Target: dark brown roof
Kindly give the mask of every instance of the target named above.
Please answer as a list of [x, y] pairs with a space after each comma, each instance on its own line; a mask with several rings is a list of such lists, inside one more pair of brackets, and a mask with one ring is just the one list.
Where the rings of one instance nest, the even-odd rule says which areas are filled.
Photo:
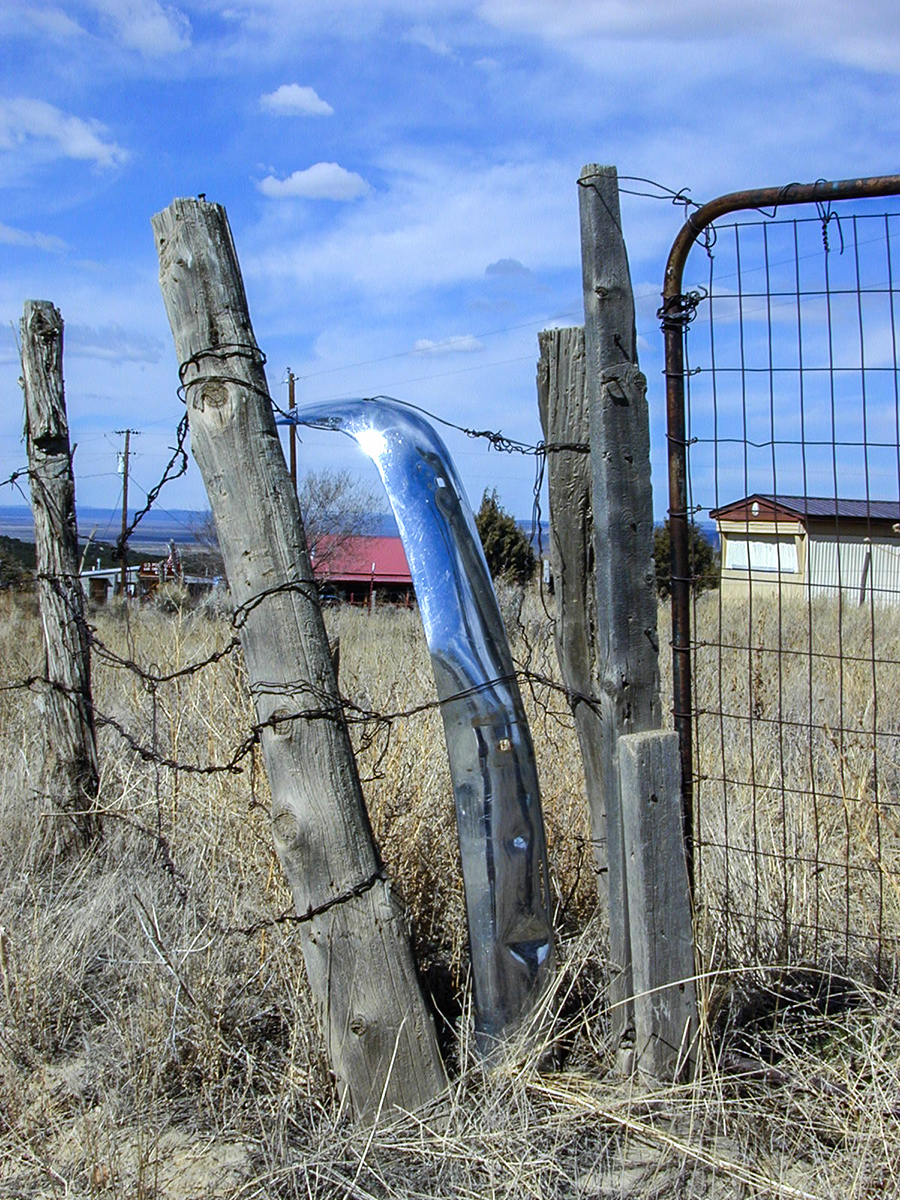
[[868, 520], [900, 522], [900, 502], [869, 499], [847, 499], [831, 497], [798, 496], [757, 493], [711, 511], [710, 516], [714, 519], [725, 517], [735, 510], [746, 510], [753, 501], [759, 501], [768, 509], [776, 508], [783, 512], [801, 519], [809, 517], [864, 521]]

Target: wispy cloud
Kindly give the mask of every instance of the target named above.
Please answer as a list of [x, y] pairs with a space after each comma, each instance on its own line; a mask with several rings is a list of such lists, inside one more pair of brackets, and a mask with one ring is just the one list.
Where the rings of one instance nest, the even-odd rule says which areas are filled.
[[332, 106], [320, 98], [312, 87], [292, 83], [280, 85], [274, 92], [263, 94], [260, 98], [260, 104], [263, 109], [276, 115], [285, 116], [331, 116], [334, 112]]
[[485, 270], [485, 275], [494, 277], [509, 278], [534, 278], [533, 273], [519, 260], [512, 258], [504, 258], [488, 264]]
[[420, 45], [434, 53], [440, 56], [449, 58], [454, 57], [454, 52], [451, 46], [437, 35], [431, 26], [419, 24], [408, 30], [404, 37], [407, 42]]
[[175, 6], [161, 4], [156, 0], [90, 0], [90, 6], [109, 21], [120, 44], [147, 57], [163, 57], [186, 50], [191, 45], [191, 27], [188, 18]]
[[57, 6], [44, 2], [30, 3], [25, 0], [6, 0], [0, 8], [0, 33], [6, 35], [45, 38], [55, 41], [69, 40], [84, 35], [84, 30], [72, 17]]
[[12, 150], [31, 141], [40, 143], [57, 157], [89, 161], [100, 167], [113, 167], [126, 161], [129, 156], [127, 151], [105, 137], [106, 127], [96, 120], [86, 120], [66, 113], [52, 105], [41, 100], [21, 97], [9, 100], [0, 100], [0, 150]]
[[474, 353], [484, 349], [484, 343], [472, 335], [461, 335], [443, 339], [436, 341], [425, 338], [418, 339], [415, 343], [412, 352], [417, 355], [430, 356], [436, 356], [457, 353]]
[[28, 232], [0, 223], [0, 244], [10, 245], [38, 249], [44, 251], [56, 253], [63, 251], [66, 247], [65, 242], [60, 238], [35, 232], [35, 233]]
[[274, 199], [304, 198], [309, 199], [326, 199], [340, 201], [351, 201], [360, 197], [370, 190], [368, 183], [358, 174], [342, 167], [336, 163], [320, 162], [304, 170], [299, 170], [282, 180], [270, 174], [257, 185], [263, 194]]
[[277, 280], [290, 281], [290, 286], [320, 290], [324, 281], [342, 280], [342, 286], [385, 298], [412, 297], [421, 290], [485, 281], [485, 264], [500, 261], [497, 250], [507, 250], [505, 258], [532, 262], [536, 271], [555, 270], [559, 263], [578, 259], [577, 225], [571, 221], [571, 194], [559, 186], [560, 177], [565, 180], [565, 168], [548, 157], [535, 162], [461, 164], [441, 156], [417, 156], [405, 151], [378, 163], [386, 182], [365, 205], [346, 209], [329, 229], [284, 229], [282, 222], [272, 222], [251, 269], [272, 284]]
[[595, 0], [568, 0], [564, 5], [555, 0], [482, 0], [478, 14], [488, 22], [504, 29], [576, 46], [588, 40], [631, 39], [651, 40], [672, 39], [682, 43], [729, 38], [765, 38], [767, 43], [790, 43], [811, 49], [828, 59], [891, 72], [900, 71], [900, 33], [892, 0], [874, 0], [855, 7], [851, 21], [844, 0], [798, 0], [787, 6], [780, 0], [748, 0], [740, 5], [723, 5], [720, 0], [696, 0], [687, 19], [682, 9], [666, 0], [637, 0], [631, 3], [598, 4]]
[[66, 352], [68, 356], [116, 362], [127, 362], [156, 363], [162, 358], [163, 346], [157, 338], [125, 329], [114, 323], [96, 327], [74, 323], [66, 325]]

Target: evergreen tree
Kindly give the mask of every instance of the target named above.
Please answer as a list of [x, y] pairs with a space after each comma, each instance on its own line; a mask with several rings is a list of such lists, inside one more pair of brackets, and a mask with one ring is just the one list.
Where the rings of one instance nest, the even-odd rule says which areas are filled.
[[496, 489], [484, 490], [480, 508], [475, 516], [475, 520], [490, 571], [494, 579], [503, 578], [521, 584], [525, 583], [534, 572], [535, 557], [529, 541], [512, 516], [503, 509], [499, 502]]
[[[689, 558], [694, 595], [719, 587], [719, 556], [714, 546], [698, 526], [692, 523], [689, 527]], [[654, 538], [654, 555], [656, 570], [656, 586], [659, 597], [666, 600], [671, 594], [671, 541], [669, 519], [663, 525], [656, 528]]]

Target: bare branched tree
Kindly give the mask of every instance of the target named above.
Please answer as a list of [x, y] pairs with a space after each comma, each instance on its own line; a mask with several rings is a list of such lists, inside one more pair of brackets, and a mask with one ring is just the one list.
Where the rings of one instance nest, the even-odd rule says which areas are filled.
[[306, 473], [299, 481], [298, 494], [307, 541], [317, 574], [323, 577], [328, 575], [328, 563], [336, 561], [352, 539], [375, 534], [380, 509], [379, 500], [369, 487], [346, 470], [323, 469]]
[[[375, 534], [382, 506], [374, 491], [348, 471], [325, 468], [317, 471], [309, 471], [299, 480], [298, 495], [308, 546], [319, 577], [327, 577], [329, 562], [334, 562], [352, 539]], [[197, 547], [195, 553], [183, 557], [202, 559], [202, 572], [213, 575], [223, 575], [224, 568], [214, 521], [211, 512], [198, 517], [191, 527]]]
[[196, 546], [182, 556], [188, 570], [215, 576], [224, 576], [224, 563], [220, 549], [214, 520], [211, 512], [198, 514], [191, 524], [191, 530]]

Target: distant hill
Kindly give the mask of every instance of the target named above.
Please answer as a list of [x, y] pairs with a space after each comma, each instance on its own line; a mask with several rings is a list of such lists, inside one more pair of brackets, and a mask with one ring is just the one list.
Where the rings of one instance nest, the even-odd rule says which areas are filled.
[[34, 544], [25, 542], [15, 538], [0, 535], [0, 588], [23, 581], [34, 571], [36, 564], [36, 554]]
[[[27, 581], [36, 569], [36, 550], [34, 542], [0, 534], [0, 587]], [[86, 568], [101, 567], [107, 568], [119, 565], [112, 558], [113, 544], [94, 542], [88, 543], [79, 541], [79, 563], [84, 557]], [[144, 556], [138, 550], [129, 550], [127, 558], [130, 565], [138, 565]]]
[[[210, 515], [205, 511], [176, 509], [168, 510], [153, 508], [141, 521], [129, 540], [129, 545], [139, 558], [166, 551], [168, 540], [173, 540], [182, 548], [196, 547], [200, 541], [200, 531]], [[121, 511], [109, 509], [81, 506], [77, 514], [80, 541], [87, 541], [89, 535], [106, 545], [114, 545], [121, 528]], [[34, 535], [31, 510], [26, 505], [0, 506], [0, 535], [33, 543]], [[377, 513], [373, 515], [371, 528], [374, 536], [393, 536], [397, 534], [396, 523], [391, 513]], [[129, 520], [133, 519], [134, 512], [129, 510]], [[90, 556], [93, 565], [94, 556], [93, 551]]]
[[[179, 545], [188, 546], [198, 541], [196, 531], [208, 515], [204, 512], [176, 509], [171, 510], [151, 509], [128, 540], [138, 555], [164, 551], [169, 540], [175, 540]], [[77, 515], [80, 540], [97, 539], [106, 545], [114, 545], [121, 529], [121, 510], [83, 506], [78, 509]], [[34, 536], [31, 510], [26, 505], [13, 506], [0, 506], [0, 535], [33, 542]], [[134, 518], [135, 510], [129, 510], [129, 521]]]

